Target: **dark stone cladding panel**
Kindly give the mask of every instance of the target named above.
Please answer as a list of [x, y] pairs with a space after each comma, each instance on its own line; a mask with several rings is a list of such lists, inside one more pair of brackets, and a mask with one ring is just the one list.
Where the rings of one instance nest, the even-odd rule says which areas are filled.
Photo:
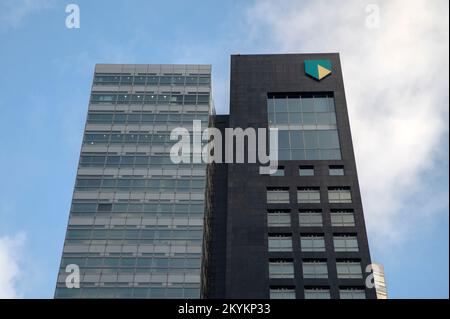
[[[334, 92], [342, 159], [337, 161], [289, 161], [279, 162], [286, 168], [286, 177], [272, 177], [259, 175], [257, 164], [239, 164], [217, 165], [217, 188], [213, 191], [220, 199], [213, 202], [218, 207], [214, 211], [216, 223], [212, 223], [217, 240], [212, 246], [212, 255], [216, 255], [215, 278], [212, 282], [216, 290], [211, 296], [224, 296], [228, 298], [269, 298], [269, 285], [281, 283], [268, 279], [268, 258], [287, 254], [267, 253], [267, 234], [274, 229], [268, 229], [266, 221], [266, 210], [272, 206], [266, 204], [266, 186], [290, 186], [291, 203], [283, 205], [292, 210], [292, 228], [285, 230], [293, 234], [293, 253], [286, 253], [294, 259], [296, 279], [281, 282], [297, 286], [297, 297], [302, 297], [304, 285], [311, 285], [311, 280], [301, 280], [301, 261], [305, 258], [319, 257], [327, 258], [329, 269], [329, 279], [324, 281], [330, 286], [332, 298], [338, 298], [339, 285], [360, 286], [364, 285], [364, 280], [338, 280], [335, 265], [336, 258], [360, 258], [364, 267], [371, 263], [361, 201], [344, 90], [340, 61], [337, 53], [324, 54], [237, 55], [231, 56], [230, 105], [229, 127], [267, 127], [267, 112], [266, 103], [267, 93], [284, 92]], [[360, 247], [359, 253], [335, 253], [332, 244], [333, 233], [345, 231], [331, 228], [329, 213], [330, 208], [351, 208], [355, 210], [356, 226], [346, 231], [357, 234]], [[331, 59], [333, 67], [332, 74], [320, 81], [310, 78], [304, 74], [303, 60], [308, 59], [323, 59]], [[324, 227], [319, 230], [299, 228], [297, 214], [299, 208], [321, 208], [324, 213]], [[324, 232], [327, 249], [325, 253], [302, 253], [299, 248], [300, 233]], [[340, 204], [328, 204], [326, 188], [331, 186], [350, 186], [352, 190], [353, 203], [348, 205]], [[322, 203], [314, 205], [300, 205], [295, 203], [297, 187], [320, 186]], [[314, 164], [317, 176], [312, 177], [298, 177], [298, 165]], [[328, 168], [329, 164], [340, 164], [345, 166], [346, 176], [328, 177]], [[374, 289], [366, 289], [367, 298], [375, 298]], [[224, 201], [222, 196], [226, 196], [226, 211], [223, 210]], [[227, 169], [227, 177], [223, 176], [223, 169]], [[225, 256], [224, 244], [220, 241], [225, 241]], [[218, 266], [222, 262], [226, 264]]]

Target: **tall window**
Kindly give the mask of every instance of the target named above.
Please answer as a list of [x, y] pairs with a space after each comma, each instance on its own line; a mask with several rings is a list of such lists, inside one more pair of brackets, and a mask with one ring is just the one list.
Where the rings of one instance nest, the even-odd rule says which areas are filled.
[[289, 189], [287, 188], [267, 188], [267, 203], [289, 203]]
[[288, 252], [292, 251], [292, 236], [289, 234], [269, 234], [268, 239], [268, 246], [269, 252]]
[[358, 279], [363, 278], [362, 270], [360, 261], [348, 260], [339, 260], [336, 262], [337, 272], [338, 278], [347, 279]]
[[270, 290], [270, 299], [295, 299], [296, 295], [295, 296], [295, 291], [294, 287], [271, 287]]
[[329, 187], [328, 190], [328, 194], [329, 202], [332, 203], [350, 203], [352, 202], [351, 191], [349, 187]]
[[326, 260], [304, 260], [303, 263], [303, 278], [328, 278], [328, 271], [327, 264]]
[[309, 234], [302, 234], [301, 237], [301, 250], [304, 252], [324, 252], [325, 250], [325, 243], [323, 235]]
[[356, 235], [348, 235], [344, 234], [346, 235], [335, 235], [333, 238], [334, 248], [336, 252], [358, 252], [359, 250], [358, 243]]
[[329, 288], [319, 287], [310, 287], [306, 288], [306, 286], [304, 291], [305, 297], [305, 299], [330, 299], [330, 292]]
[[271, 227], [284, 227], [291, 226], [291, 218], [290, 211], [288, 210], [268, 210], [267, 219], [268, 217], [268, 226]]
[[317, 187], [314, 187], [310, 188], [298, 188], [297, 191], [297, 199], [298, 203], [320, 203], [320, 189]]
[[273, 259], [269, 261], [269, 278], [294, 278], [294, 265], [292, 260], [277, 259]]
[[333, 93], [314, 93], [280, 94], [269, 94], [267, 103], [268, 111], [268, 121], [270, 127], [275, 127], [279, 129], [279, 158], [282, 160], [324, 160], [341, 159], [340, 147], [337, 128]]

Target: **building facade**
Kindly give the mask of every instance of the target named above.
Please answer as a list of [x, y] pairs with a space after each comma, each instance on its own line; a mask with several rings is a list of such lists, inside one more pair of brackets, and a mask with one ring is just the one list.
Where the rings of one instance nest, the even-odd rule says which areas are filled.
[[[55, 298], [97, 297], [138, 298], [232, 298], [315, 299], [376, 298], [376, 291], [366, 287], [366, 267], [371, 264], [339, 58], [339, 54], [281, 54], [277, 55], [235, 55], [231, 56], [230, 115], [214, 115], [211, 99], [211, 67], [206, 65], [96, 65], [94, 81]], [[224, 134], [227, 128], [278, 128], [278, 170], [270, 175], [260, 173], [261, 163], [220, 163], [174, 164], [168, 156], [174, 141], [169, 140], [170, 131], [176, 127], [191, 128], [193, 119], [200, 119], [203, 128], [214, 127]], [[67, 265], [78, 265], [80, 270], [80, 289], [67, 288]], [[243, 152], [256, 148], [247, 142]], [[224, 154], [230, 141], [225, 141], [221, 147]]]
[[[170, 159], [170, 131], [176, 127], [192, 127], [192, 120], [201, 120], [203, 126], [207, 128], [211, 104], [211, 67], [207, 65], [96, 65], [75, 187], [55, 295], [60, 298], [198, 298], [200, 294], [200, 275], [202, 254], [203, 220], [206, 164], [174, 164]], [[79, 269], [80, 288], [67, 288], [66, 279], [73, 279], [65, 268], [69, 265], [76, 265]]]
[[361, 201], [340, 63], [339, 54], [282, 54], [278, 55], [235, 55], [231, 57], [230, 115], [218, 117], [219, 127], [242, 128], [278, 127], [279, 169], [274, 175], [260, 175], [259, 164], [216, 164], [214, 180], [211, 212], [207, 212], [206, 224], [211, 229], [208, 248], [205, 253], [203, 295], [207, 298], [376, 298], [375, 290], [365, 288], [366, 266], [371, 263]]

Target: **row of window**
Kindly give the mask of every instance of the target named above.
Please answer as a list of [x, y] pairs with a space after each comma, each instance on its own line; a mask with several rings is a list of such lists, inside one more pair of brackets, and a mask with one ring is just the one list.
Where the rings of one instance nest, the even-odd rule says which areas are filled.
[[[314, 176], [315, 174], [315, 170], [314, 166], [310, 165], [301, 165], [299, 168], [298, 172], [299, 176]], [[328, 168], [328, 172], [329, 176], [343, 176], [344, 174], [344, 166], [340, 165], [330, 165]], [[279, 166], [276, 172], [270, 175], [273, 176], [285, 176], [285, 167], [283, 166]]]
[[334, 112], [316, 113], [284, 113], [268, 113], [268, 121], [270, 126], [273, 126], [286, 124], [298, 126], [299, 125], [307, 126], [314, 125], [324, 125], [332, 127], [336, 127], [336, 116]]
[[62, 260], [61, 267], [65, 267], [70, 264], [75, 264], [82, 268], [88, 267], [103, 268], [130, 268], [134, 267], [141, 268], [153, 268], [157, 269], [160, 268], [166, 272], [171, 268], [182, 269], [198, 269], [201, 265], [201, 258], [149, 258], [143, 257], [135, 258], [125, 257], [119, 258], [107, 257], [103, 258], [99, 257], [79, 258], [73, 257], [64, 257]]
[[205, 186], [205, 179], [146, 179], [139, 178], [129, 179], [125, 178], [117, 179], [111, 179], [107, 178], [103, 179], [99, 178], [77, 178], [75, 186], [77, 190], [92, 190], [100, 188], [115, 188], [138, 189], [144, 188], [163, 189], [203, 189]]
[[83, 143], [91, 145], [100, 144], [137, 144], [147, 144], [149, 145], [165, 143], [171, 143], [172, 145], [178, 141], [176, 140], [170, 140], [170, 134], [162, 133], [148, 133], [140, 134], [132, 133], [128, 134], [116, 133], [105, 133], [89, 133], [85, 134]]
[[149, 94], [139, 93], [135, 94], [129, 93], [101, 92], [96, 92], [91, 94], [91, 104], [115, 104], [113, 103], [122, 104], [139, 104], [178, 105], [196, 105], [209, 104], [210, 98], [210, 93], [205, 93], [189, 94], [185, 95], [181, 94]]
[[96, 74], [94, 77], [94, 84], [99, 85], [116, 85], [120, 84], [125, 85], [183, 85], [209, 85], [211, 81], [211, 78], [209, 74], [195, 75], [184, 76], [184, 75], [127, 75], [102, 74]]
[[200, 289], [197, 287], [153, 287], [149, 288], [135, 287], [134, 288], [128, 287], [83, 287], [79, 289], [57, 288], [55, 297], [58, 298], [159, 298], [200, 298]]
[[133, 113], [129, 114], [123, 113], [88, 113], [87, 123], [106, 124], [132, 124], [160, 122], [190, 122], [194, 120], [208, 121], [209, 116], [207, 112], [197, 112], [193, 113]]
[[[302, 260], [303, 279], [328, 279], [328, 265], [326, 261], [322, 259], [312, 260]], [[269, 261], [269, 278], [274, 279], [283, 278], [294, 279], [294, 263], [292, 259], [278, 259]], [[338, 279], [362, 279], [363, 277], [362, 269], [360, 261], [356, 260], [336, 260], [337, 276]]]
[[185, 164], [181, 166], [172, 162], [171, 158], [168, 156], [159, 156], [139, 155], [135, 156], [131, 155], [124, 155], [120, 156], [118, 155], [108, 156], [86, 155], [82, 155], [80, 159], [80, 167], [112, 166], [137, 166], [160, 165], [174, 165], [177, 169], [186, 168], [204, 168], [206, 164]]
[[[305, 287], [304, 292], [304, 299], [331, 299], [329, 287]], [[270, 299], [296, 299], [295, 287], [270, 287]], [[364, 288], [360, 287], [354, 288], [347, 288], [341, 287], [339, 290], [339, 299], [365, 299], [366, 297]]]
[[[323, 234], [300, 234], [300, 248], [302, 252], [325, 252], [326, 249], [324, 236]], [[334, 252], [358, 252], [359, 250], [357, 236], [354, 234], [335, 234], [333, 236]], [[269, 234], [268, 239], [268, 246], [269, 252], [292, 252], [292, 234]]]
[[[352, 203], [352, 199], [350, 187], [328, 187], [328, 199], [329, 203]], [[320, 191], [320, 187], [311, 187], [303, 188], [298, 187], [297, 190], [297, 203], [321, 203]], [[290, 199], [289, 188], [274, 188], [270, 187], [272, 188], [267, 188], [267, 203], [271, 204], [290, 203]]]
[[[298, 216], [299, 226], [302, 227], [323, 227], [323, 218], [321, 210], [299, 210]], [[331, 210], [330, 214], [331, 220], [331, 225], [334, 227], [351, 227], [355, 226], [355, 218], [353, 210], [348, 209], [344, 210]], [[291, 227], [291, 215], [290, 210], [269, 210], [267, 215], [268, 227]]]
[[312, 150], [317, 149], [321, 150], [332, 149], [339, 149], [340, 147], [339, 143], [338, 130], [278, 130], [278, 147], [280, 151], [286, 149], [290, 150], [303, 149], [308, 149]]
[[124, 213], [128, 212], [133, 213], [148, 212], [167, 213], [171, 212], [178, 213], [194, 212], [199, 213], [203, 213], [204, 209], [204, 205], [191, 200], [191, 203], [163, 203], [165, 202], [157, 203], [110, 203], [73, 203], [72, 205], [71, 212], [80, 213], [93, 213], [97, 212], [102, 213], [107, 213], [111, 212]]
[[305, 93], [301, 94], [291, 94], [287, 95], [281, 94], [273, 95], [269, 95], [267, 102], [268, 113], [309, 113], [313, 112], [318, 113], [331, 112], [335, 112], [334, 99], [333, 95], [330, 93], [322, 93], [308, 94]]
[[203, 239], [203, 231], [192, 225], [190, 228], [178, 228], [175, 230], [168, 229], [167, 227], [161, 228], [129, 229], [75, 229], [69, 228], [67, 232], [67, 239], [180, 239], [180, 240], [184, 239], [188, 240], [195, 239]]

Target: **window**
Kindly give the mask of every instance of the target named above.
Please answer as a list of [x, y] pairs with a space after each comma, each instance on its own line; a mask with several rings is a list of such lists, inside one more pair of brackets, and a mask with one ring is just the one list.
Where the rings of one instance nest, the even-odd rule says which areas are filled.
[[328, 189], [328, 194], [329, 202], [332, 203], [351, 203], [352, 201], [350, 188], [348, 187], [331, 187], [329, 188]]
[[275, 127], [279, 129], [279, 158], [282, 160], [322, 160], [341, 159], [340, 147], [337, 128], [333, 94], [325, 92], [321, 93], [312, 93], [282, 94], [284, 93], [269, 94], [267, 100], [268, 122], [270, 127]]
[[299, 226], [304, 227], [319, 227], [323, 226], [322, 214], [320, 210], [300, 210], [298, 217], [299, 217]]
[[270, 299], [295, 299], [295, 289], [292, 287], [271, 287], [270, 290]]
[[324, 252], [325, 250], [325, 243], [323, 235], [309, 234], [304, 234], [302, 235], [301, 236], [301, 251], [306, 252]]
[[289, 234], [273, 234], [268, 236], [268, 246], [269, 252], [288, 252], [292, 251], [292, 236]]
[[100, 212], [111, 212], [112, 210], [112, 204], [98, 204], [98, 206], [97, 211]]
[[333, 166], [329, 166], [329, 175], [332, 176], [343, 176], [344, 174], [344, 166], [340, 165], [331, 165]]
[[294, 265], [292, 260], [270, 260], [269, 263], [269, 278], [294, 278]]
[[340, 299], [366, 299], [365, 290], [362, 288], [340, 288], [339, 291], [340, 295]]
[[347, 260], [339, 260], [336, 262], [337, 272], [338, 278], [345, 279], [359, 279], [363, 278], [361, 264], [359, 261]]
[[270, 175], [273, 176], [285, 176], [285, 171], [283, 166], [279, 166], [277, 169], [277, 171]]
[[282, 227], [291, 226], [291, 220], [290, 211], [288, 210], [268, 210], [268, 226], [271, 227]]
[[329, 288], [316, 288], [312, 287], [306, 288], [305, 286], [305, 292], [304, 290], [305, 295], [305, 299], [330, 299], [330, 292]]
[[74, 203], [72, 206], [72, 212], [77, 213], [94, 213], [97, 209], [97, 204], [95, 203]]
[[328, 275], [327, 262], [323, 260], [304, 260], [303, 263], [303, 278], [314, 278], [318, 279], [323, 278], [328, 278]]
[[318, 188], [298, 188], [297, 193], [297, 197], [298, 203], [320, 203], [320, 189]]
[[341, 159], [339, 140], [337, 130], [301, 130], [280, 128], [278, 134], [279, 160], [336, 160]]
[[268, 188], [267, 191], [267, 203], [289, 203], [289, 189], [287, 188]]
[[314, 166], [300, 166], [299, 169], [299, 175], [302, 176], [314, 176]]
[[358, 243], [356, 235], [335, 235], [333, 239], [334, 247], [335, 251], [338, 252], [358, 252], [359, 250]]
[[333, 227], [351, 227], [355, 226], [355, 219], [353, 210], [348, 209], [350, 210], [331, 210], [330, 217], [331, 215], [331, 223]]

